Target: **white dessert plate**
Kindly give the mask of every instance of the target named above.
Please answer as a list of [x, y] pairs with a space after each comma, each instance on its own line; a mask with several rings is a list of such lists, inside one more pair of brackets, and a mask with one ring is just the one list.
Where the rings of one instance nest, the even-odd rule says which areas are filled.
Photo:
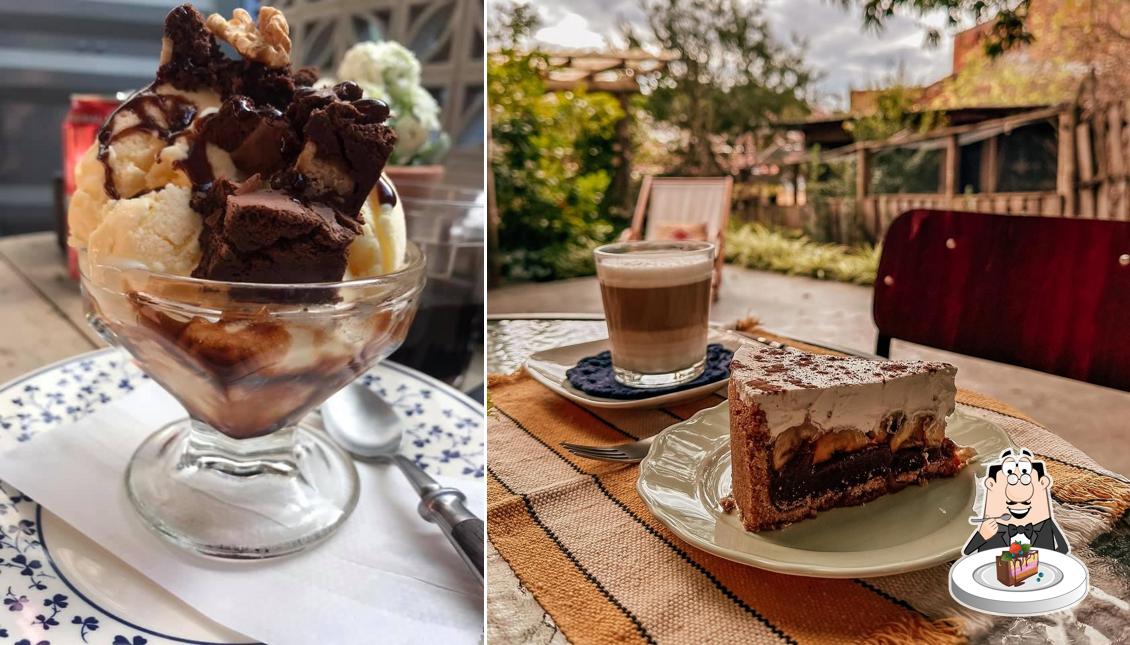
[[[100, 546], [0, 480], [0, 640], [58, 645], [166, 645], [175, 643], [204, 645], [246, 643], [251, 640], [215, 623], [123, 563], [111, 553], [113, 545]], [[382, 396], [408, 419], [403, 452], [434, 474], [480, 478], [484, 475], [483, 431], [480, 404], [433, 378], [387, 361], [372, 369], [360, 380]], [[76, 420], [131, 391], [146, 378], [124, 353], [108, 349], [77, 356], [33, 372], [0, 387], [0, 450]]]
[[[725, 377], [716, 382], [675, 392], [631, 400], [616, 399], [593, 396], [573, 387], [566, 378], [566, 372], [583, 359], [610, 349], [609, 340], [605, 339], [559, 347], [538, 352], [530, 356], [525, 363], [526, 371], [536, 380], [552, 391], [583, 406], [610, 409], [651, 409], [696, 400], [716, 391], [724, 396], [728, 381]], [[707, 343], [717, 343], [734, 352], [744, 343], [751, 343], [755, 341], [721, 329], [711, 329]]]
[[960, 604], [982, 612], [1006, 616], [1027, 616], [1044, 614], [1066, 609], [1080, 602], [1088, 594], [1089, 576], [1085, 565], [1072, 556], [1045, 549], [1038, 549], [1039, 576], [1030, 577], [1017, 586], [1009, 587], [999, 582], [996, 576], [996, 558], [1004, 549], [973, 553], [957, 562], [950, 568], [949, 581], [951, 594]]
[[681, 538], [706, 551], [743, 564], [789, 574], [829, 578], [886, 576], [925, 568], [956, 558], [974, 529], [966, 519], [972, 515], [982, 460], [992, 460], [1012, 444], [1003, 429], [972, 414], [961, 406], [947, 421], [947, 436], [959, 445], [975, 448], [977, 455], [957, 476], [910, 487], [859, 506], [832, 509], [779, 530], [754, 533], [743, 530], [737, 510], [730, 514], [723, 512], [720, 501], [731, 493], [731, 466], [728, 400], [664, 430], [655, 440], [640, 467], [637, 489], [653, 514]]

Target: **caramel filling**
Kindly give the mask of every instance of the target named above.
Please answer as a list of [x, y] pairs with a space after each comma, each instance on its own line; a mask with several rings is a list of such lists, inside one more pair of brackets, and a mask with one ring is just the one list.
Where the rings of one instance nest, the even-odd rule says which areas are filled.
[[909, 420], [902, 412], [895, 412], [885, 418], [878, 429], [868, 432], [850, 428], [841, 428], [823, 432], [811, 422], [787, 430], [774, 439], [772, 449], [771, 496], [777, 506], [789, 506], [810, 497], [864, 483], [876, 477], [893, 477], [922, 470], [929, 463], [953, 460], [957, 447], [944, 436], [945, 422], [928, 413], [914, 415]]

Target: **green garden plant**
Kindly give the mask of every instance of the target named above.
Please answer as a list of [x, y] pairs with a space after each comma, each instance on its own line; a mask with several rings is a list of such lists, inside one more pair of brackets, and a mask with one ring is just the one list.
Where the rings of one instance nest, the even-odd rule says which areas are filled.
[[880, 254], [880, 247], [868, 244], [856, 247], [814, 242], [807, 236], [799, 232], [775, 229], [755, 223], [731, 226], [726, 238], [726, 258], [728, 262], [748, 268], [863, 285], [874, 285]]
[[494, 174], [496, 200], [499, 212], [499, 247], [503, 277], [510, 280], [551, 280], [590, 274], [594, 271], [591, 254], [593, 247], [612, 239], [618, 228], [608, 216], [605, 197], [611, 179], [616, 125], [625, 115], [618, 101], [610, 94], [584, 91], [547, 91], [541, 72], [550, 64], [544, 53], [522, 51], [514, 45], [537, 24], [529, 5], [510, 6], [494, 41], [503, 44], [488, 65], [492, 147], [491, 170]]

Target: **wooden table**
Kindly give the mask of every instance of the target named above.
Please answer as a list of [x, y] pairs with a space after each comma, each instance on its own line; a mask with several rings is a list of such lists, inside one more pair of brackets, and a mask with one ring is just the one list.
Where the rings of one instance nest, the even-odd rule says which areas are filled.
[[57, 247], [54, 233], [37, 233], [0, 239], [0, 383], [47, 364], [106, 345], [85, 322], [78, 283], [68, 276], [65, 254]]
[[[1000, 619], [965, 611], [948, 598], [944, 567], [887, 577], [856, 580], [857, 585], [928, 620], [957, 619], [974, 642], [999, 642], [1022, 635], [1038, 643], [1066, 630], [1068, 640], [1083, 638], [1084, 633], [1099, 634], [1123, 643], [1130, 627], [1130, 614], [1125, 608], [1130, 597], [1124, 569], [1130, 561], [1130, 533], [1126, 529], [1126, 504], [1130, 503], [1129, 479], [1104, 470], [1087, 455], [1030, 421], [993, 412], [995, 404], [986, 399], [967, 411], [994, 420], [1016, 441], [1037, 451], [1056, 471], [1056, 517], [1072, 541], [1073, 553], [1090, 567], [1091, 594], [1066, 620], [1063, 612], [1042, 617]], [[516, 469], [536, 473], [543, 464], [528, 458], [529, 454], [503, 450], [496, 454], [492, 443], [488, 466], [499, 486], [493, 490], [521, 497], [531, 519], [552, 540], [538, 541], [533, 533], [519, 532], [531, 550], [522, 552], [526, 557], [535, 552], [533, 544], [556, 544], [565, 558], [538, 560], [549, 551], [537, 551], [535, 556], [508, 562], [496, 547], [503, 533], [488, 527], [488, 595], [487, 632], [490, 643], [543, 643], [565, 645], [570, 641], [562, 629], [570, 629], [578, 643], [609, 622], [591, 620], [592, 598], [602, 595], [612, 605], [620, 600], [610, 589], [624, 590], [624, 562], [612, 567], [593, 567], [600, 559], [598, 552], [587, 548], [573, 550], [562, 540], [575, 539], [571, 544], [600, 545], [595, 533], [581, 531], [553, 532], [561, 516], [548, 521], [538, 512], [557, 507], [543, 505], [548, 498], [582, 500], [580, 488], [567, 492], [544, 480], [526, 479], [520, 488], [506, 488], [505, 481]], [[580, 314], [502, 314], [488, 317], [486, 336], [487, 369], [489, 373], [508, 374], [520, 368], [529, 355], [546, 349], [608, 337], [602, 317]], [[636, 628], [652, 635], [661, 630], [653, 642], [682, 625], [668, 615], [691, 602], [696, 579], [709, 573], [694, 547], [655, 531], [630, 528], [653, 525], [623, 503], [601, 483], [604, 501], [594, 501], [586, 510], [608, 522], [624, 521], [622, 536], [648, 534], [647, 543], [692, 554], [682, 561], [699, 563], [680, 572], [661, 563], [662, 558], [640, 560], [681, 578], [683, 597], [670, 597], [662, 611], [653, 611], [651, 624], [641, 618], [660, 605], [648, 605], [640, 594], [625, 594], [639, 602], [636, 606], [616, 605], [626, 614], [642, 607], [634, 616]], [[565, 585], [546, 571], [534, 572], [541, 562], [567, 563], [560, 574], [581, 572], [594, 588], [571, 597], [545, 591]], [[549, 452], [557, 451], [527, 417], [521, 421], [507, 414], [512, 426]], [[488, 411], [488, 430], [492, 442], [506, 442], [515, 435], [494, 432], [501, 413]], [[665, 419], [647, 423], [641, 416], [632, 436], [656, 431]], [[612, 426], [607, 416], [580, 414], [574, 419], [578, 426], [591, 422]], [[607, 482], [606, 473], [577, 469], [581, 480]], [[501, 408], [505, 396], [502, 384], [490, 395]], [[528, 401], [529, 410], [544, 410], [544, 401]], [[900, 642], [913, 642], [911, 632], [902, 632]], [[629, 630], [618, 632], [626, 642], [635, 635]], [[812, 642], [818, 630], [797, 641]], [[509, 541], [509, 553], [516, 556], [515, 540]], [[529, 579], [521, 581], [515, 571], [524, 570]], [[831, 622], [826, 627], [830, 635], [838, 627]], [[810, 590], [822, 587], [814, 578]], [[535, 595], [541, 591], [546, 607]], [[764, 576], [752, 568], [750, 576]], [[723, 584], [714, 576], [710, 584]]]

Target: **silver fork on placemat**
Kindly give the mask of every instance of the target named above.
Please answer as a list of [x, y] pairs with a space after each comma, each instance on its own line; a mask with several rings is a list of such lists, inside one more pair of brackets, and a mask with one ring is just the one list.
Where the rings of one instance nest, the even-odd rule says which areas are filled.
[[565, 442], [561, 444], [567, 451], [575, 455], [589, 459], [627, 463], [635, 463], [641, 461], [648, 454], [649, 448], [655, 436], [629, 443], [605, 447], [581, 445]]

